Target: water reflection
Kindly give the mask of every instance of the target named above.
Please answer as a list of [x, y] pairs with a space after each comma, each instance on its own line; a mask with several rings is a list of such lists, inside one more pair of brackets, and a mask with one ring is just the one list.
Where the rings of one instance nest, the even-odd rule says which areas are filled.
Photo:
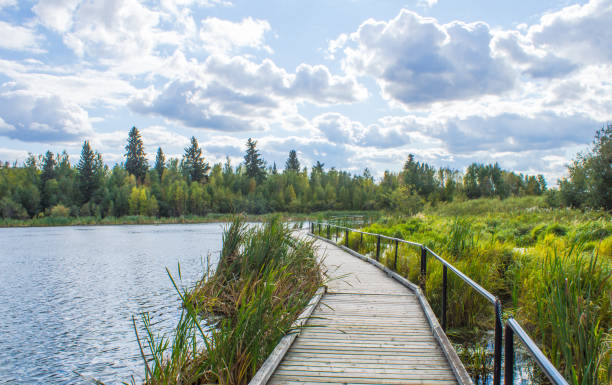
[[66, 227], [45, 228], [0, 229], [0, 383], [86, 383], [74, 371], [96, 378], [110, 384], [128, 380], [128, 375], [142, 373], [142, 365], [130, 318], [142, 312], [149, 312], [158, 331], [172, 331], [179, 314], [179, 302], [171, 283], [166, 274], [166, 266], [177, 276], [177, 263], [180, 262], [184, 285], [192, 284], [201, 276], [208, 252], [214, 261], [220, 252], [222, 228], [221, 224], [192, 224], [188, 225]]

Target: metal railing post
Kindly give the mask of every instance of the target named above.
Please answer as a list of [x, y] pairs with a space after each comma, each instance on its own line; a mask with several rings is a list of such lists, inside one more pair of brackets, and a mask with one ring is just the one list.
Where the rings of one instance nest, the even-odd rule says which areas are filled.
[[318, 234], [320, 237], [321, 233], [321, 223], [319, 223], [318, 226], [318, 230], [319, 234]]
[[331, 240], [331, 227], [328, 223], [327, 228], [327, 238]]
[[506, 323], [505, 331], [504, 356], [504, 385], [513, 385], [514, 379], [514, 350], [513, 339], [514, 333], [509, 323]]
[[495, 305], [495, 324], [494, 357], [493, 380], [493, 385], [501, 385], [501, 371], [502, 349], [502, 337], [503, 332], [502, 317], [502, 311], [501, 302], [496, 298]]
[[446, 265], [443, 265], [442, 289], [442, 328], [445, 332], [446, 331], [447, 325], [447, 269]]
[[397, 267], [398, 251], [398, 241], [396, 238], [395, 243], [395, 251], [394, 266], [394, 270], [397, 271]]
[[359, 243], [360, 248], [362, 247], [363, 243], [363, 233], [360, 233], [360, 245]]
[[421, 248], [421, 278], [420, 276], [421, 283], [421, 287], [424, 293], [426, 292], [427, 267], [427, 250], [423, 245]]
[[348, 249], [349, 245], [349, 230], [347, 229], [345, 229], [345, 245]]
[[380, 255], [380, 237], [378, 234], [377, 239], [376, 256], [376, 260], [379, 261]]

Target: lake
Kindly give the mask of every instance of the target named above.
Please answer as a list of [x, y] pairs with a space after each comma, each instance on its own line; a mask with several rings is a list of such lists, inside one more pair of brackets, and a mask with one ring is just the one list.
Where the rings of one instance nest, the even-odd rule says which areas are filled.
[[133, 373], [139, 383], [144, 370], [132, 325], [132, 317], [147, 311], [158, 332], [172, 332], [180, 312], [179, 299], [166, 273], [167, 266], [176, 280], [180, 261], [183, 285], [192, 285], [201, 277], [208, 254], [215, 263], [221, 247], [222, 224], [99, 226], [28, 228], [0, 228], [0, 384], [42, 383], [47, 384], [90, 383], [74, 372], [111, 384], [128, 381]]

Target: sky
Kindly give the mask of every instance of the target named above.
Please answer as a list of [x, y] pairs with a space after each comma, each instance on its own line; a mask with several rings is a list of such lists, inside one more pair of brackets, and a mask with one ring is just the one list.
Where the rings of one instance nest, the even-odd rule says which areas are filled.
[[247, 138], [254, 138], [266, 162], [282, 168], [290, 150], [295, 149], [304, 167], [317, 162], [359, 174], [367, 167], [377, 177], [386, 170], [399, 171], [410, 153], [433, 166], [463, 169], [471, 163], [499, 163], [503, 168], [529, 174], [543, 174], [551, 185], [567, 173], [566, 165], [593, 142], [595, 132], [612, 119], [612, 0], [570, 1], [416, 0], [412, 1], [318, 0], [303, 1], [207, 0], [0, 0], [0, 161], [23, 161], [29, 153], [68, 152], [76, 164], [83, 141], [88, 140], [110, 166], [123, 160], [128, 131], [134, 125], [140, 130], [151, 164], [159, 146], [170, 157], [181, 157], [192, 135], [197, 138], [209, 163], [223, 162], [228, 155], [235, 166], [242, 160]]

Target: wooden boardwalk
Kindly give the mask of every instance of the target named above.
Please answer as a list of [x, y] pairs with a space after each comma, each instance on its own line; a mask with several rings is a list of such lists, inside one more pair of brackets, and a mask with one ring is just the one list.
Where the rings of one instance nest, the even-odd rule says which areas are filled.
[[338, 247], [317, 239], [316, 245], [332, 280], [328, 284], [328, 289], [315, 309], [305, 328], [294, 341], [267, 383], [278, 384], [458, 384], [457, 377], [464, 379], [468, 376], [461, 364], [452, 366], [448, 357], [448, 344], [446, 354], [441, 347], [416, 293], [390, 277], [379, 268], [350, 254]]

